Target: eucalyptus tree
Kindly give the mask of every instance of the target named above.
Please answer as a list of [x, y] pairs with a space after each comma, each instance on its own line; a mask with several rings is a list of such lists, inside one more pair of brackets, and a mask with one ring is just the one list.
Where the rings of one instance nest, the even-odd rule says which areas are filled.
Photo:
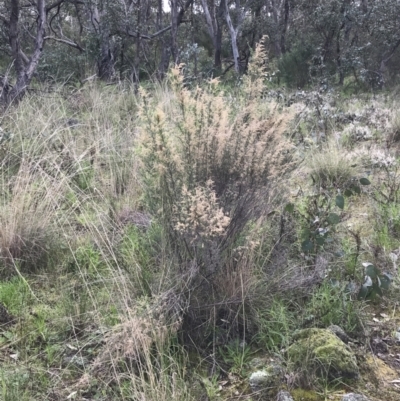
[[[80, 0], [56, 0], [52, 1], [40, 0], [33, 2], [21, 3], [21, 0], [8, 0], [0, 2], [0, 19], [3, 24], [3, 30], [8, 39], [9, 45], [9, 54], [11, 62], [11, 69], [14, 73], [16, 82], [9, 91], [3, 91], [3, 96], [2, 101], [7, 103], [18, 102], [24, 95], [35, 73], [42, 55], [45, 44], [49, 41], [56, 41], [83, 51], [79, 42], [67, 36], [59, 23], [58, 17], [65, 6], [79, 7], [82, 3]], [[8, 86], [7, 77], [3, 78], [3, 86]]]

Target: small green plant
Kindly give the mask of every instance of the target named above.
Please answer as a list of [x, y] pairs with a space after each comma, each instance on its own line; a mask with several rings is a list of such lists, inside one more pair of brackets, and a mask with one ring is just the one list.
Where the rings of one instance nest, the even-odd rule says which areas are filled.
[[29, 385], [30, 375], [28, 371], [16, 369], [12, 373], [12, 375], [10, 371], [8, 374], [0, 373], [0, 381], [2, 400], [5, 401], [29, 401], [30, 397], [28, 389]]
[[139, 290], [145, 295], [151, 296], [151, 287], [153, 276], [153, 259], [152, 252], [154, 252], [153, 245], [153, 237], [160, 235], [157, 229], [155, 222], [151, 228], [146, 232], [133, 225], [128, 226], [120, 243], [118, 249], [121, 261], [120, 265], [124, 267], [129, 273], [131, 273], [137, 282]]
[[99, 274], [100, 272], [105, 270], [106, 265], [102, 256], [99, 250], [95, 249], [93, 245], [88, 244], [80, 246], [75, 252], [74, 255], [74, 260], [70, 266], [71, 268], [78, 269], [84, 274], [93, 275]]
[[386, 272], [382, 273], [378, 268], [369, 262], [365, 262], [363, 265], [365, 269], [365, 280], [360, 289], [358, 295], [358, 299], [369, 299], [374, 300], [378, 296], [383, 296], [385, 292], [389, 290], [389, 287], [393, 279], [392, 275]]
[[0, 301], [8, 310], [12, 314], [20, 315], [26, 306], [30, 304], [32, 297], [29, 287], [26, 281], [20, 277], [14, 277], [8, 281], [4, 281], [0, 282]]
[[258, 311], [257, 314], [257, 319], [258, 332], [256, 336], [256, 340], [263, 348], [265, 347], [270, 350], [275, 351], [287, 346], [290, 342], [291, 334], [296, 328], [296, 321], [295, 312], [290, 309], [290, 305], [281, 300], [274, 299], [269, 307]]
[[219, 349], [220, 354], [223, 359], [224, 363], [228, 365], [231, 373], [244, 377], [246, 374], [246, 366], [250, 360], [251, 357], [254, 353], [249, 345], [244, 342], [240, 342], [239, 340], [235, 340], [231, 344]]
[[58, 362], [58, 358], [59, 358], [62, 352], [62, 346], [58, 344], [47, 344], [44, 351], [47, 365], [48, 367], [52, 367], [54, 364]]
[[383, 177], [379, 181], [374, 187], [374, 190], [371, 195], [376, 202], [381, 205], [386, 206], [400, 201], [400, 165], [396, 159], [392, 156], [383, 154], [384, 155], [379, 154], [373, 159], [374, 165], [373, 167], [383, 173]]
[[94, 170], [92, 165], [90, 161], [85, 161], [80, 163], [76, 172], [72, 177], [72, 181], [77, 185], [80, 190], [84, 191], [89, 189], [92, 187], [92, 183], [94, 178]]
[[360, 317], [362, 305], [357, 301], [353, 300], [346, 290], [346, 287], [335, 281], [327, 281], [315, 291], [309, 301], [305, 305], [303, 318], [305, 326], [327, 327], [331, 325], [337, 325], [349, 333], [357, 331], [360, 327]]
[[214, 400], [218, 399], [221, 391], [219, 383], [219, 374], [215, 374], [210, 377], [211, 378], [205, 377], [201, 377], [200, 375], [200, 380], [204, 387], [206, 391], [208, 397], [210, 401], [214, 401]]
[[362, 178], [358, 180], [355, 180], [343, 190], [343, 194], [332, 195], [330, 191], [321, 187], [317, 187], [317, 193], [306, 197], [305, 206], [290, 203], [285, 206], [285, 211], [296, 215], [300, 218], [301, 224], [301, 232], [300, 237], [301, 241], [301, 248], [304, 253], [314, 255], [328, 242], [332, 242], [333, 237], [332, 234], [335, 230], [336, 226], [341, 220], [341, 216], [334, 212], [335, 208], [343, 211], [345, 204], [345, 198], [357, 194], [361, 194], [361, 189], [360, 185], [370, 185], [370, 181], [366, 178]]

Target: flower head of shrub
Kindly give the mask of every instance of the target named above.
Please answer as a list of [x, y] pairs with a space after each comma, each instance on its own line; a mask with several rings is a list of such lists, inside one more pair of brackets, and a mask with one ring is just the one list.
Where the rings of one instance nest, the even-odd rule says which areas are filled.
[[218, 203], [217, 197], [213, 187], [213, 182], [208, 180], [205, 187], [197, 187], [191, 192], [184, 186], [182, 190], [182, 198], [174, 208], [174, 214], [175, 228], [178, 232], [191, 238], [191, 242], [199, 238], [210, 238], [224, 235], [229, 224], [230, 220]]

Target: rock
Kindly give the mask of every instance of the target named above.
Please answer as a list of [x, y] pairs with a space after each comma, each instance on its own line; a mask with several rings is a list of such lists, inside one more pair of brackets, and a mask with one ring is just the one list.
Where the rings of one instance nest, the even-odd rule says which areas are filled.
[[342, 398], [341, 401], [369, 401], [369, 399], [363, 395], [354, 393], [347, 393], [349, 394], [345, 394]]
[[383, 354], [388, 352], [388, 345], [379, 337], [375, 337], [377, 338], [373, 338], [370, 343], [372, 349], [375, 354]]
[[69, 357], [67, 356], [63, 358], [63, 364], [66, 366], [73, 365], [77, 367], [82, 368], [88, 365], [89, 362], [87, 358], [81, 356], [76, 355]]
[[325, 375], [327, 371], [330, 378], [344, 377], [347, 378], [358, 378], [359, 371], [354, 353], [350, 349], [337, 335], [332, 333], [332, 331], [325, 329], [310, 328], [298, 331], [294, 336], [295, 342], [288, 348], [287, 353], [288, 357], [297, 367], [313, 371]]
[[350, 340], [350, 339], [343, 329], [339, 326], [335, 325], [331, 325], [328, 327], [328, 331], [329, 330], [338, 337], [345, 343], [347, 344]]
[[281, 391], [278, 392], [277, 397], [277, 401], [294, 401], [294, 400], [290, 394], [289, 392], [281, 390]]
[[283, 373], [282, 366], [276, 363], [272, 363], [271, 365], [267, 366], [261, 370], [257, 370], [250, 375], [249, 380], [250, 387], [254, 390], [277, 386], [279, 384], [281, 377], [282, 379]]
[[251, 370], [256, 369], [261, 369], [267, 364], [267, 360], [266, 358], [256, 357], [252, 359], [248, 364], [251, 369]]
[[249, 381], [250, 386], [253, 388], [268, 387], [270, 383], [271, 377], [267, 372], [263, 370], [253, 372], [250, 376]]
[[71, 128], [73, 128], [77, 127], [80, 123], [79, 119], [71, 118], [66, 120], [66, 124]]

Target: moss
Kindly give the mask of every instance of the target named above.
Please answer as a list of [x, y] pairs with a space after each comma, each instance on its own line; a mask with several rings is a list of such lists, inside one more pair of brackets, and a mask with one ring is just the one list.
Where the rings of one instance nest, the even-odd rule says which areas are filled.
[[313, 391], [312, 390], [296, 389], [291, 391], [291, 394], [294, 400], [295, 401], [320, 401], [321, 397]]
[[288, 348], [288, 355], [292, 362], [298, 367], [302, 367], [317, 371], [328, 372], [330, 377], [342, 376], [348, 378], [354, 378], [358, 377], [359, 372], [355, 356], [351, 350], [335, 335], [331, 331], [323, 329], [314, 329], [301, 330], [295, 334], [295, 343]]

